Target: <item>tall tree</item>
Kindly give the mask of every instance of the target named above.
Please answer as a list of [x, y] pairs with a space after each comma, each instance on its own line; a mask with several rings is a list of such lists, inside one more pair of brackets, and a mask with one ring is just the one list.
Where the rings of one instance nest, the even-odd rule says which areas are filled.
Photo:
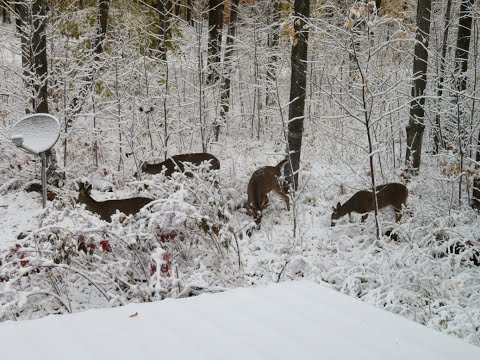
[[2, 21], [6, 23], [11, 23], [10, 11], [11, 11], [9, 0], [0, 0], [1, 11], [2, 17]]
[[172, 4], [170, 0], [157, 0], [158, 22], [158, 37], [159, 43], [157, 56], [159, 60], [166, 61], [167, 59], [167, 46], [169, 35], [169, 24], [171, 13]]
[[[232, 58], [234, 47], [234, 43], [236, 34], [239, 0], [232, 0], [230, 4], [229, 19], [224, 59], [224, 69], [221, 93], [221, 115], [225, 122], [230, 109], [231, 78], [232, 62]], [[214, 131], [215, 141], [218, 141], [220, 128], [220, 124], [215, 124]]]
[[[455, 74], [457, 95], [461, 97], [466, 89], [466, 73], [468, 69], [468, 60], [471, 40], [472, 22], [472, 13], [475, 0], [462, 0], [460, 4], [459, 19], [455, 57]], [[480, 177], [476, 176], [473, 181], [472, 202], [471, 207], [480, 211]], [[480, 133], [478, 134], [476, 158], [477, 164], [480, 160]], [[456, 121], [461, 121], [462, 116], [460, 113]], [[460, 146], [460, 154], [463, 154], [461, 143]], [[459, 130], [461, 127], [459, 123]]]
[[457, 92], [463, 92], [466, 88], [466, 74], [468, 67], [468, 60], [470, 45], [472, 22], [472, 7], [474, 4], [475, 0], [462, 0], [460, 4], [459, 23], [457, 37], [457, 42], [455, 54], [455, 61], [456, 85]]
[[273, 105], [274, 100], [275, 96], [273, 90], [276, 79], [277, 60], [278, 56], [277, 57], [279, 38], [279, 30], [280, 10], [279, 8], [280, 4], [280, 0], [273, 0], [270, 8], [271, 32], [268, 36], [268, 46], [271, 53], [268, 65], [267, 66], [267, 80], [266, 101], [266, 105]]
[[223, 0], [209, 0], [208, 3], [208, 48], [207, 71], [207, 84], [215, 84], [219, 79], [219, 75], [218, 64], [220, 63], [221, 45], [223, 18]]
[[48, 73], [47, 52], [46, 29], [46, 0], [34, 0], [32, 4], [32, 25], [33, 29], [31, 46], [32, 48], [31, 52], [33, 56], [32, 62], [33, 68], [33, 73], [35, 77], [34, 87], [35, 91], [34, 108], [34, 112], [39, 113], [48, 113]]
[[[446, 7], [445, 16], [444, 14], [445, 22], [440, 62], [439, 77], [437, 87], [437, 101], [441, 104], [441, 99], [443, 92], [443, 87], [445, 67], [447, 47], [448, 43], [448, 38], [450, 26], [450, 19], [452, 0], [447, 0]], [[444, 147], [444, 143], [441, 126], [441, 111], [438, 111], [436, 115], [435, 122], [436, 126], [434, 136], [435, 153], [438, 153], [440, 147]]]
[[98, 7], [97, 17], [98, 21], [96, 33], [94, 49], [95, 57], [95, 61], [98, 61], [98, 56], [103, 53], [103, 49], [104, 41], [106, 37], [108, 22], [109, 4], [109, 0], [99, 0]]
[[417, 5], [417, 16], [416, 20], [417, 24], [415, 49], [414, 54], [413, 74], [414, 78], [411, 95], [410, 112], [409, 122], [406, 129], [407, 137], [406, 163], [411, 163], [414, 173], [418, 172], [420, 165], [422, 146], [422, 142], [425, 125], [424, 126], [425, 108], [424, 110], [425, 101], [424, 92], [426, 87], [427, 79], [428, 49], [430, 29], [431, 5], [431, 0], [418, 0]]
[[291, 60], [291, 73], [290, 96], [287, 151], [289, 159], [289, 164], [286, 168], [286, 181], [296, 189], [298, 188], [298, 172], [300, 165], [301, 148], [304, 125], [304, 118], [306, 91], [307, 69], [308, 39], [308, 27], [306, 26], [307, 20], [310, 15], [310, 0], [295, 0], [294, 5], [294, 38], [292, 39]]
[[[30, 22], [29, 11], [27, 4], [23, 1], [18, 1], [14, 3], [16, 29], [19, 34], [21, 43], [21, 57], [23, 73], [23, 77], [26, 88], [33, 92], [33, 82], [31, 76], [30, 77], [31, 71], [32, 55], [31, 51], [30, 40], [31, 27], [29, 26]], [[29, 105], [32, 107], [26, 107], [25, 112], [28, 114], [32, 112], [34, 100], [33, 95], [29, 100]]]

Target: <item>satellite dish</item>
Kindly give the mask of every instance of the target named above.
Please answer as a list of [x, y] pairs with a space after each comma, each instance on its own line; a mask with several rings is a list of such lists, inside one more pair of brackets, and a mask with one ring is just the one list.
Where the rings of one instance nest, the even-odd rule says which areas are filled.
[[38, 155], [52, 148], [58, 140], [60, 133], [60, 124], [56, 117], [45, 113], [37, 113], [25, 117], [14, 124], [13, 126], [11, 139], [15, 145], [31, 153]]
[[60, 123], [54, 116], [44, 113], [37, 113], [25, 117], [14, 124], [12, 131], [12, 142], [18, 147], [36, 155], [40, 155], [42, 162], [42, 171], [41, 175], [42, 181], [42, 205], [44, 209], [46, 206], [47, 189], [46, 180], [46, 165], [47, 161], [46, 156], [46, 152], [54, 146], [58, 139], [60, 134]]

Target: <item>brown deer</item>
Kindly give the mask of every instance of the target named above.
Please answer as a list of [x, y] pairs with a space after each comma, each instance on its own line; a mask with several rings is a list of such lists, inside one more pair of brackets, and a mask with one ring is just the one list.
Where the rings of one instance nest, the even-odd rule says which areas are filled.
[[153, 201], [153, 199], [144, 197], [138, 197], [123, 199], [117, 199], [102, 201], [97, 201], [92, 198], [90, 194], [91, 188], [91, 184], [87, 185], [83, 183], [79, 183], [79, 195], [78, 193], [77, 203], [86, 205], [86, 209], [99, 215], [102, 220], [109, 222], [111, 222], [111, 216], [116, 213], [116, 209], [127, 215], [138, 213], [144, 206]]
[[[337, 208], [333, 207], [333, 212], [331, 216], [331, 226], [335, 225], [334, 220], [337, 220], [348, 213], [351, 220], [351, 213], [354, 212], [362, 214], [361, 221], [364, 222], [368, 216], [369, 212], [374, 210], [374, 202], [373, 193], [370, 191], [363, 190], [356, 193], [343, 205], [337, 202]], [[388, 206], [392, 206], [395, 212], [396, 222], [399, 222], [402, 216], [401, 212], [402, 204], [405, 205], [408, 195], [408, 189], [403, 184], [397, 183], [388, 183], [390, 184], [381, 185], [376, 187], [378, 210]]]
[[247, 213], [255, 218], [257, 224], [261, 221], [262, 211], [268, 204], [269, 200], [267, 194], [273, 190], [279, 194], [284, 200], [287, 206], [287, 209], [290, 210], [289, 199], [278, 179], [281, 174], [281, 170], [283, 166], [288, 160], [283, 160], [275, 166], [267, 166], [257, 169], [252, 175], [248, 184], [247, 191], [248, 199], [246, 205]]
[[[184, 172], [187, 177], [193, 177], [192, 173], [188, 171], [185, 172], [185, 164], [183, 163], [190, 163], [197, 166], [201, 165], [204, 161], [209, 162], [210, 167], [209, 170], [218, 170], [220, 167], [220, 163], [218, 159], [213, 155], [208, 153], [192, 153], [190, 154], [185, 154], [175, 155], [171, 157], [160, 163], [154, 164], [142, 163], [141, 168], [141, 172], [149, 174], [156, 174], [161, 173], [165, 168], [165, 174], [168, 178], [175, 172]], [[138, 178], [138, 173], [134, 173], [134, 177]]]

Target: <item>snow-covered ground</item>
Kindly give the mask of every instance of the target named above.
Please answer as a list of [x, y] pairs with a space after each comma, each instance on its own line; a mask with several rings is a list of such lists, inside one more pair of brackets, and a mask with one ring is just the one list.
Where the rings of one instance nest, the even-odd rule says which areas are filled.
[[29, 360], [33, 359], [44, 360], [67, 359], [89, 360], [112, 359], [116, 360], [165, 358], [172, 359], [322, 359], [328, 360], [339, 359], [397, 360], [414, 359], [428, 360], [473, 359], [480, 358], [480, 348], [381, 310], [321, 285], [305, 281], [276, 284], [257, 288], [237, 289], [222, 293], [201, 295], [193, 298], [172, 300], [143, 304], [133, 304], [115, 309], [93, 310], [73, 315], [51, 316], [37, 320], [18, 322], [5, 322], [0, 325], [1, 359]]

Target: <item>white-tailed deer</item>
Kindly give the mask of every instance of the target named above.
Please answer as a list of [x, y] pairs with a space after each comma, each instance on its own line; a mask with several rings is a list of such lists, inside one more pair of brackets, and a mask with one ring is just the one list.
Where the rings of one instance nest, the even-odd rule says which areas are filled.
[[[347, 214], [351, 215], [352, 212], [354, 212], [362, 214], [361, 221], [364, 222], [368, 216], [368, 213], [374, 210], [374, 202], [373, 193], [370, 191], [363, 190], [356, 193], [343, 205], [339, 203], [333, 209], [331, 225], [334, 226], [334, 220], [337, 220]], [[376, 188], [378, 210], [388, 206], [392, 206], [395, 212], [396, 222], [399, 222], [402, 216], [401, 210], [403, 205], [405, 205], [408, 195], [408, 189], [403, 184], [397, 183], [391, 183], [378, 186]]]
[[252, 175], [248, 184], [247, 191], [248, 199], [246, 205], [247, 213], [255, 218], [258, 224], [260, 222], [262, 210], [268, 205], [269, 201], [267, 194], [272, 190], [278, 193], [284, 200], [287, 206], [287, 209], [290, 210], [289, 199], [278, 179], [281, 174], [281, 170], [283, 166], [287, 161], [287, 159], [283, 160], [275, 166], [267, 166], [257, 169]]
[[102, 220], [109, 222], [111, 222], [111, 216], [116, 213], [116, 209], [127, 215], [138, 213], [144, 206], [153, 201], [153, 199], [144, 197], [138, 197], [123, 199], [119, 199], [100, 201], [95, 200], [90, 196], [91, 185], [86, 185], [83, 183], [79, 183], [79, 192], [77, 200], [77, 203], [86, 205], [86, 209], [99, 215]]
[[[184, 172], [186, 176], [191, 177], [194, 175], [188, 171], [185, 172], [185, 166], [184, 163], [190, 163], [197, 166], [201, 165], [204, 161], [209, 162], [210, 167], [209, 170], [218, 170], [220, 167], [220, 163], [218, 159], [213, 155], [208, 153], [192, 153], [190, 154], [185, 154], [175, 155], [171, 157], [160, 163], [154, 164], [142, 163], [141, 168], [141, 172], [149, 174], [156, 174], [161, 173], [165, 168], [165, 175], [169, 177], [175, 172]], [[138, 173], [134, 173], [134, 177], [138, 177]]]

